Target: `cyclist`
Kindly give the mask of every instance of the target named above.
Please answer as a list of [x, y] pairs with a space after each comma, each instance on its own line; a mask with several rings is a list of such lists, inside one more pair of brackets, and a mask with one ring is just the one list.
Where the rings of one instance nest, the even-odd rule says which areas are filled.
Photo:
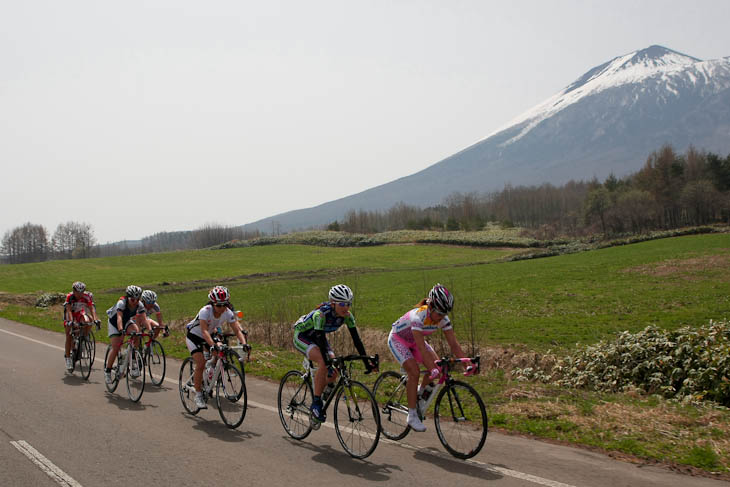
[[194, 373], [194, 385], [196, 393], [194, 400], [196, 405], [199, 409], [207, 409], [202, 393], [202, 378], [206, 359], [204, 355], [211, 348], [217, 348], [221, 346], [219, 342], [215, 342], [212, 336], [220, 326], [227, 323], [237, 337], [241, 344], [246, 344], [247, 342], [235, 313], [231, 308], [229, 290], [222, 286], [216, 286], [208, 294], [209, 301], [199, 311], [195, 318], [186, 325], [187, 332], [186, 343], [195, 364]]
[[[327, 333], [333, 332], [340, 328], [343, 324], [347, 325], [355, 347], [360, 355], [366, 356], [366, 352], [357, 330], [354, 317], [350, 311], [354, 296], [350, 288], [342, 283], [332, 287], [328, 292], [329, 301], [321, 304], [311, 312], [300, 317], [294, 325], [294, 344], [296, 349], [317, 365], [317, 369], [314, 379], [314, 395], [311, 408], [313, 418], [320, 423], [326, 420], [323, 407], [322, 393], [327, 383], [332, 383], [337, 379], [335, 370], [331, 367], [331, 360], [335, 355], [326, 337]], [[377, 370], [368, 361], [364, 361], [367, 373]]]
[[[157, 302], [157, 295], [154, 291], [148, 290], [144, 290], [141, 295], [140, 300], [144, 306], [147, 317], [147, 329], [152, 336], [156, 339], [160, 332], [160, 328], [153, 328], [155, 327], [163, 327], [161, 308]], [[154, 313], [157, 320], [154, 320], [149, 317]], [[167, 331], [165, 331], [164, 336], [168, 335]]]
[[[107, 384], [112, 383], [111, 370], [123, 342], [123, 334], [130, 332], [139, 332], [141, 327], [147, 327], [147, 321], [145, 308], [140, 301], [142, 290], [139, 286], [133, 285], [129, 285], [126, 289], [125, 295], [119, 298], [118, 302], [106, 312], [109, 318], [108, 325], [108, 334], [110, 341], [111, 348], [105, 368], [104, 377]], [[132, 377], [137, 375], [141, 372], [137, 370], [137, 365], [133, 360], [131, 372]]]
[[77, 323], [82, 326], [82, 333], [87, 336], [89, 332], [89, 327], [93, 321], [98, 326], [100, 322], [97, 317], [96, 310], [91, 292], [86, 291], [86, 286], [82, 281], [77, 281], [72, 284], [72, 292], [68, 293], [65, 300], [63, 314], [65, 334], [65, 351], [64, 355], [66, 370], [73, 370], [73, 363], [70, 354], [73, 339], [71, 335], [72, 324]]
[[415, 308], [407, 312], [393, 324], [388, 340], [388, 345], [393, 355], [408, 375], [407, 390], [409, 412], [407, 422], [414, 431], [421, 432], [427, 430], [418, 416], [417, 404], [421, 388], [417, 385], [420, 373], [419, 363], [424, 364], [431, 373], [424, 376], [423, 387], [429, 382], [439, 378], [440, 370], [436, 367], [435, 362], [438, 358], [432, 347], [423, 338], [441, 328], [453, 354], [460, 358], [466, 358], [457, 340], [450, 320], [447, 315], [453, 308], [454, 298], [447, 288], [440, 284], [436, 284], [430, 291], [427, 298], [422, 299]]

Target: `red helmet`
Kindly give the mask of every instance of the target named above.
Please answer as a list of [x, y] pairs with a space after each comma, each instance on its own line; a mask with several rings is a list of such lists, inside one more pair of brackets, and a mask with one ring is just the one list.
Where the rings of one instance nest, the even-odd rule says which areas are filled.
[[216, 286], [209, 292], [208, 297], [211, 302], [215, 304], [228, 303], [230, 299], [230, 294], [227, 288], [222, 286]]

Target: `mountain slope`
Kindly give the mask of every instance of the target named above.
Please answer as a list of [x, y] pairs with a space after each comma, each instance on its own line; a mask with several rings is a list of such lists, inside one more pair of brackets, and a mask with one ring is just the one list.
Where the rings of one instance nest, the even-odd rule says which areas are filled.
[[619, 176], [638, 170], [651, 152], [668, 143], [681, 152], [690, 145], [724, 155], [730, 152], [730, 57], [705, 61], [659, 46], [651, 47], [620, 56], [590, 70], [563, 90], [475, 144], [417, 173], [350, 196], [311, 208], [291, 211], [244, 226], [270, 232], [274, 220], [282, 231], [325, 224], [343, 217], [350, 209], [386, 210], [400, 201], [419, 206], [438, 204], [442, 196], [455, 192], [487, 191], [500, 190], [505, 184], [520, 185], [549, 183], [560, 184], [572, 179], [606, 178], [611, 172]]

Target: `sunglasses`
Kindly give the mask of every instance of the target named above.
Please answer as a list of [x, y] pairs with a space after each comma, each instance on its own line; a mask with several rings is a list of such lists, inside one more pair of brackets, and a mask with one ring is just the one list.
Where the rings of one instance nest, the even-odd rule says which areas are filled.
[[226, 307], [229, 305], [225, 304], [217, 303], [213, 305], [216, 307]]
[[337, 305], [343, 307], [350, 307], [352, 304], [352, 302], [336, 302]]

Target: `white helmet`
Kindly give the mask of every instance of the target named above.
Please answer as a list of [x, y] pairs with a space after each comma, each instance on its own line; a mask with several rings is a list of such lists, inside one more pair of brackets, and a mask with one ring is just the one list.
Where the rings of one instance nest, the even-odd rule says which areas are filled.
[[428, 300], [429, 304], [437, 311], [446, 314], [450, 312], [453, 309], [454, 301], [453, 295], [449, 292], [447, 288], [438, 283], [429, 291]]
[[144, 290], [141, 295], [141, 296], [140, 300], [146, 304], [150, 305], [154, 304], [157, 300], [157, 296], [155, 292], [150, 290]]
[[86, 286], [83, 282], [79, 281], [73, 282], [72, 289], [79, 292], [83, 292], [86, 290]]
[[126, 289], [126, 295], [128, 298], [139, 299], [142, 293], [142, 289], [138, 286], [134, 285], [129, 285]]
[[329, 300], [333, 302], [352, 302], [354, 295], [350, 288], [343, 284], [339, 284], [332, 287], [329, 291]]

